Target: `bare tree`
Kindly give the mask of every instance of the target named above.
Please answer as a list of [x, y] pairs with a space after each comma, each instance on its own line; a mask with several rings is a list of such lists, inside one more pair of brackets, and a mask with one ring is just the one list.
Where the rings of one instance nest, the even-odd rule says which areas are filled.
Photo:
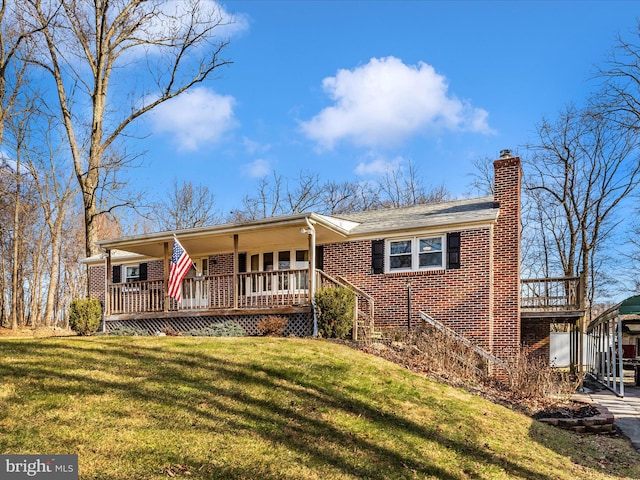
[[378, 187], [382, 193], [381, 206], [388, 208], [394, 208], [411, 206], [430, 203], [437, 203], [451, 199], [451, 195], [444, 185], [442, 185], [431, 189], [427, 191], [419, 174], [417, 166], [410, 162], [407, 168], [400, 166], [394, 170], [386, 172], [382, 178], [378, 183]]
[[[172, 2], [133, 0], [97, 0], [93, 2], [66, 0], [55, 2], [44, 0], [25, 0], [25, 19], [32, 21], [42, 48], [42, 54], [37, 62], [52, 78], [77, 180], [82, 194], [85, 230], [85, 249], [88, 256], [98, 254], [96, 218], [101, 214], [96, 195], [105, 166], [117, 170], [130, 164], [131, 157], [109, 156], [110, 150], [136, 120], [161, 104], [180, 95], [211, 77], [218, 68], [229, 63], [219, 57], [228, 42], [215, 36], [229, 20], [217, 3], [203, 0]], [[126, 106], [117, 89], [109, 88], [117, 80], [133, 87], [127, 94], [130, 103]], [[90, 122], [84, 122], [89, 111]]]
[[555, 255], [565, 276], [584, 275], [588, 302], [593, 303], [597, 262], [593, 259], [614, 230], [619, 220], [616, 216], [622, 203], [633, 191], [640, 181], [640, 165], [637, 154], [637, 136], [634, 131], [613, 118], [610, 112], [593, 104], [582, 110], [571, 106], [562, 112], [554, 124], [545, 120], [538, 127], [539, 143], [529, 146], [531, 155], [526, 164], [527, 171], [526, 188], [538, 197], [540, 229], [546, 230], [555, 247]]
[[[346, 181], [339, 183], [330, 181], [324, 184], [321, 194], [321, 202], [324, 207], [324, 212], [332, 215], [367, 210], [361, 201], [364, 198], [371, 199], [374, 193], [362, 195], [363, 189], [367, 188], [366, 184], [351, 183]], [[372, 199], [372, 203], [377, 203], [377, 199]]]
[[473, 171], [470, 175], [471, 179], [470, 186], [471, 192], [480, 195], [492, 196], [494, 193], [494, 169], [493, 167], [494, 159], [487, 157], [481, 157], [472, 161]]
[[53, 146], [54, 140], [50, 137], [50, 133], [56, 131], [54, 117], [48, 117], [40, 134], [41, 138], [46, 139], [43, 145], [46, 149], [37, 152], [27, 151], [28, 161], [26, 165], [28, 169], [36, 191], [42, 211], [42, 217], [47, 230], [48, 238], [47, 248], [43, 252], [43, 257], [49, 259], [48, 281], [46, 283], [46, 297], [41, 323], [45, 325], [54, 325], [56, 314], [56, 298], [58, 293], [62, 258], [62, 250], [65, 220], [77, 191], [72, 169], [69, 169], [65, 162], [66, 157], [60, 149]]
[[167, 199], [160, 202], [155, 206], [153, 215], [159, 228], [166, 230], [172, 230], [199, 227], [213, 224], [219, 222], [222, 216], [215, 209], [215, 197], [207, 186], [199, 184], [194, 186], [191, 181], [183, 182], [180, 186], [175, 179]]

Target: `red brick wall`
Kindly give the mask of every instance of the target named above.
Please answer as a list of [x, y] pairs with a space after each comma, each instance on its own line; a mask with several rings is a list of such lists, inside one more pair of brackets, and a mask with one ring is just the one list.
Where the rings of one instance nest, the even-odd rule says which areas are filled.
[[439, 271], [386, 274], [372, 274], [371, 269], [371, 240], [324, 245], [324, 270], [330, 275], [341, 275], [374, 298], [376, 323], [379, 326], [407, 327], [409, 314], [407, 282], [411, 282], [411, 320], [414, 325], [419, 321], [419, 311], [424, 312], [454, 329], [479, 345], [504, 359], [513, 358], [520, 350], [520, 283], [520, 191], [521, 171], [519, 158], [508, 158], [495, 161], [495, 201], [501, 206], [496, 226], [461, 231], [461, 269]]
[[516, 157], [500, 159], [494, 162], [495, 175], [494, 186], [494, 198], [500, 209], [498, 220], [495, 227], [494, 246], [494, 327], [493, 353], [503, 358], [510, 358], [518, 354], [520, 347], [520, 220], [520, 195], [521, 173], [520, 159]]
[[105, 265], [98, 265], [96, 266], [91, 266], [89, 270], [89, 297], [98, 299], [104, 306], [105, 294], [105, 284], [106, 280], [105, 273]]
[[209, 256], [209, 275], [232, 274], [233, 272], [233, 254], [221, 254], [217, 255]]
[[162, 280], [164, 275], [164, 269], [162, 260], [156, 260], [147, 262], [147, 280]]
[[375, 304], [375, 320], [377, 326], [390, 326], [405, 327], [408, 323], [408, 290], [407, 283], [411, 281], [411, 325], [419, 324], [419, 311], [424, 312], [461, 333], [485, 348], [489, 348], [490, 296], [490, 275], [489, 264], [490, 228], [461, 231], [461, 265], [459, 269], [389, 274], [373, 274], [371, 270], [371, 240], [324, 245], [324, 269], [330, 276], [341, 275], [373, 297]]
[[531, 318], [522, 322], [521, 337], [523, 351], [531, 355], [531, 357], [547, 362], [549, 361], [550, 353], [550, 328], [551, 318]]

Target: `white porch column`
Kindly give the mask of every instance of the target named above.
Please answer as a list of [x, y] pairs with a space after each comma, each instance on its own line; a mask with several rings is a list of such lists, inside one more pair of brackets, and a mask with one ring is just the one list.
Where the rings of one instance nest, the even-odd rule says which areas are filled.
[[308, 229], [303, 229], [308, 235], [309, 263], [309, 293], [313, 314], [313, 336], [317, 338], [318, 332], [318, 328], [314, 302], [314, 298], [316, 291], [316, 232], [311, 220], [305, 218]]
[[105, 265], [105, 296], [102, 331], [106, 333], [106, 316], [111, 314], [111, 289], [112, 277], [111, 254], [111, 249], [106, 250]]
[[164, 248], [163, 269], [163, 292], [164, 296], [163, 307], [163, 311], [166, 312], [169, 310], [169, 304], [168, 283], [170, 271], [169, 260], [169, 242], [165, 240], [164, 244]]
[[238, 257], [239, 253], [238, 251], [239, 247], [239, 238], [238, 234], [234, 234], [233, 239], [233, 308], [238, 310], [239, 294], [239, 261]]

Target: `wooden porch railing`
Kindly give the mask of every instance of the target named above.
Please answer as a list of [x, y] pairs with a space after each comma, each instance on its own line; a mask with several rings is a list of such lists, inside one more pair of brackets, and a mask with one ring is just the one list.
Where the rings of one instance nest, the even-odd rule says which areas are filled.
[[239, 274], [239, 282], [240, 292], [238, 305], [242, 308], [293, 305], [310, 305], [309, 294], [308, 269], [286, 270], [263, 272], [251, 272]]
[[529, 311], [552, 312], [565, 311], [577, 311], [581, 309], [583, 291], [581, 277], [559, 277], [557, 278], [527, 279], [521, 280], [521, 309]]
[[[238, 278], [238, 308], [255, 308], [273, 306], [300, 305], [310, 305], [308, 285], [308, 269], [293, 269], [276, 271], [239, 273]], [[234, 307], [234, 276], [230, 274], [223, 274], [184, 279], [182, 286], [182, 301], [179, 303], [170, 298], [167, 310], [229, 309]], [[159, 312], [164, 310], [164, 288], [162, 280], [153, 280], [112, 284], [109, 286], [110, 300], [109, 314], [121, 314], [151, 312]]]

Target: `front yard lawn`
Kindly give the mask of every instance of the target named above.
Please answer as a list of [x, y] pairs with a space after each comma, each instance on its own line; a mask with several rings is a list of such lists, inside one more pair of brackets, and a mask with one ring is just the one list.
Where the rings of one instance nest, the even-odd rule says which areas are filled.
[[341, 345], [316, 340], [269, 338], [135, 337], [73, 337], [75, 338], [0, 339], [0, 454], [78, 454], [80, 478], [115, 480], [175, 478], [210, 479], [425, 479], [514, 479], [640, 478], [640, 457], [624, 439], [582, 436], [543, 425], [523, 415], [460, 390], [432, 381], [387, 361]]

